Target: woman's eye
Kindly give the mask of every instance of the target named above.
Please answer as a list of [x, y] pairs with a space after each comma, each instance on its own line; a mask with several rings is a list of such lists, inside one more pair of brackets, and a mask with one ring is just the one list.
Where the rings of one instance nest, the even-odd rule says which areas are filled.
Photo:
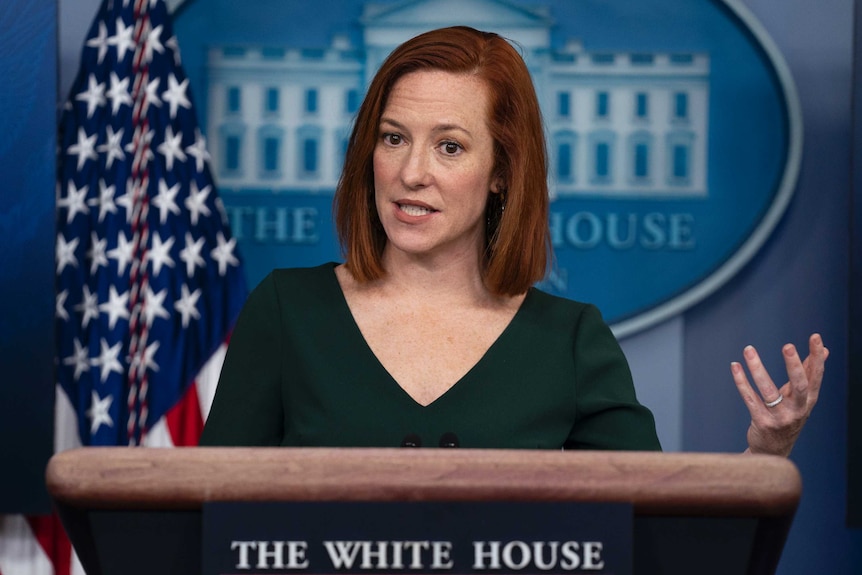
[[389, 133], [383, 134], [383, 141], [388, 144], [394, 146], [400, 145], [403, 140], [401, 136], [397, 134]]
[[444, 142], [442, 145], [443, 151], [448, 155], [454, 155], [458, 153], [462, 150], [461, 146], [455, 142]]

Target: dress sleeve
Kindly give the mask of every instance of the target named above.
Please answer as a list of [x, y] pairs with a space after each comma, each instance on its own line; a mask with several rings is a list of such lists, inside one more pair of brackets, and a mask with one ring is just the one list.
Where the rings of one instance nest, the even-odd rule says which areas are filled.
[[566, 448], [622, 450], [661, 450], [652, 413], [637, 400], [629, 365], [615, 337], [594, 305], [585, 308], [576, 325], [574, 337], [574, 357], [576, 380], [576, 420], [566, 443]]
[[199, 443], [203, 446], [276, 446], [281, 444], [284, 426], [283, 402], [281, 395], [281, 357], [282, 335], [280, 306], [274, 277], [271, 273], [250, 294], [241, 312], [231, 337], [212, 406]]

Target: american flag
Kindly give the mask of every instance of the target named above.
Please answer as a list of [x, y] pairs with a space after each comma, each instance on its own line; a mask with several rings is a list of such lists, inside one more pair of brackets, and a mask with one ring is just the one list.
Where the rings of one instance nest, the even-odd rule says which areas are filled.
[[[199, 128], [177, 44], [164, 0], [104, 0], [84, 44], [80, 69], [61, 116], [58, 147], [56, 267], [56, 451], [83, 445], [167, 446], [196, 444], [211, 402], [228, 336], [247, 294], [238, 253], [212, 179], [205, 139]], [[65, 575], [80, 569], [55, 518], [0, 517], [0, 574], [53, 573]]]

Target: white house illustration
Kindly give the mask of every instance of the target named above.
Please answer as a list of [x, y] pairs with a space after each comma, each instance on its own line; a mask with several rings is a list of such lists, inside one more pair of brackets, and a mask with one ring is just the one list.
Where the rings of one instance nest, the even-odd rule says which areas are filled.
[[553, 19], [547, 8], [527, 7], [505, 0], [415, 0], [365, 6], [361, 19], [362, 45], [354, 45], [345, 37], [335, 37], [327, 46], [298, 48], [267, 45], [220, 46], [210, 49], [208, 61], [208, 140], [220, 188], [226, 191], [317, 194], [334, 192], [352, 122], [368, 82], [384, 58], [401, 42], [428, 29], [461, 24], [498, 32], [519, 47], [531, 71], [541, 103], [549, 146], [552, 195], [559, 198], [570, 196], [670, 198], [707, 196], [709, 88], [710, 58], [704, 53], [594, 52], [574, 39], [556, 48], [551, 41]]

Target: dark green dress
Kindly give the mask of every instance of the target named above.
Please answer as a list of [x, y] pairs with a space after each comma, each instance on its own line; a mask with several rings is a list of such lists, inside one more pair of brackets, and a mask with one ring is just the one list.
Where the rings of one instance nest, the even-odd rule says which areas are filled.
[[335, 263], [313, 268], [275, 270], [250, 294], [233, 333], [213, 404], [201, 440], [201, 445], [292, 446], [400, 446], [405, 437], [419, 438], [423, 446], [437, 446], [442, 435], [452, 432], [464, 448], [509, 448], [660, 449], [651, 412], [637, 402], [628, 365], [618, 343], [594, 306], [574, 302], [531, 289], [508, 327], [475, 366], [448, 391], [427, 407], [416, 403], [390, 376], [368, 347], [349, 310], [334, 271]]

